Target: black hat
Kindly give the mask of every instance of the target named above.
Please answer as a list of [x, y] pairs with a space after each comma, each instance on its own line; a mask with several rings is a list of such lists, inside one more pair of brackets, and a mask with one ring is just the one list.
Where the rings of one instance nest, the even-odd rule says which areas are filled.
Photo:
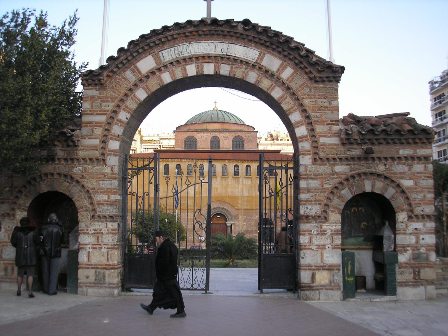
[[161, 230], [156, 230], [154, 233], [154, 237], [165, 237], [165, 235], [163, 231]]

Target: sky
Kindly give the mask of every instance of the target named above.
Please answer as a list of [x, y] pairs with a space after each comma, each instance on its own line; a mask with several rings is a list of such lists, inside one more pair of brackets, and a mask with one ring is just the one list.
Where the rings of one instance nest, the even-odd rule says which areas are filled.
[[[359, 115], [378, 115], [392, 113], [409, 112], [420, 124], [431, 125], [430, 101], [428, 82], [448, 68], [448, 19], [448, 0], [330, 0], [334, 63], [346, 67], [339, 86], [339, 99], [340, 117], [352, 113]], [[213, 0], [212, 5], [212, 18], [241, 20], [248, 18], [253, 22], [274, 29], [294, 38], [323, 58], [329, 59], [326, 7], [326, 0]], [[262, 133], [267, 131], [284, 129], [280, 120], [270, 108], [253, 97], [238, 91], [221, 88], [205, 88], [182, 92], [166, 100], [149, 112], [147, 119], [142, 124], [143, 132], [152, 134], [170, 132], [196, 114], [213, 108], [216, 102], [218, 108], [235, 114]], [[115, 55], [118, 48], [127, 46], [128, 42], [153, 29], [192, 19], [199, 19], [206, 16], [206, 2], [202, 0], [109, 0], [108, 33], [105, 56]], [[76, 10], [79, 17], [77, 42], [74, 48], [76, 62], [88, 62], [88, 69], [97, 69], [100, 61], [104, 0], [0, 0], [0, 13], [4, 14], [14, 9], [29, 8], [46, 11], [51, 24], [58, 26]]]

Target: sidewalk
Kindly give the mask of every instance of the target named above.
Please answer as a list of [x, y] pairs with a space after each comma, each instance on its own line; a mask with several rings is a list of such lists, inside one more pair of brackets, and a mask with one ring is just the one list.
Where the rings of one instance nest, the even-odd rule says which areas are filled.
[[340, 302], [306, 302], [298, 300], [293, 293], [278, 291], [261, 294], [257, 291], [256, 270], [243, 270], [221, 269], [212, 271], [211, 294], [183, 291], [186, 305], [187, 319], [169, 319], [170, 310], [157, 310], [152, 317], [139, 307], [139, 303], [150, 303], [151, 293], [134, 293], [113, 298], [86, 297], [61, 293], [55, 296], [48, 296], [38, 292], [33, 300], [25, 296], [19, 297], [15, 296], [15, 291], [0, 291], [0, 335], [46, 335], [50, 336], [103, 335], [113, 336], [140, 333], [155, 335], [201, 335], [226, 336], [234, 334], [241, 335], [345, 335], [389, 335], [406, 336], [429, 335], [448, 335], [448, 296], [429, 301], [410, 301], [368, 302], [364, 301]]

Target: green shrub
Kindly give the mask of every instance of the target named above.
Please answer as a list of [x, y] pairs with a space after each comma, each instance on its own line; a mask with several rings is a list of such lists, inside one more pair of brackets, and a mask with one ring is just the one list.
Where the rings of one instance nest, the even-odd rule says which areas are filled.
[[[152, 211], [138, 211], [133, 214], [134, 223], [130, 232], [137, 237], [140, 243], [147, 243], [151, 244], [153, 241], [153, 235], [155, 230], [154, 221], [154, 215]], [[171, 241], [175, 242], [176, 238], [180, 240], [185, 239], [185, 229], [180, 222], [176, 222], [175, 215], [169, 213], [163, 212], [159, 212], [159, 229], [163, 231]], [[177, 230], [177, 236], [175, 235]]]
[[212, 257], [226, 259], [229, 266], [230, 265], [234, 265], [236, 259], [249, 259], [257, 257], [257, 247], [256, 240], [252, 238], [247, 238], [244, 234], [240, 233], [234, 237], [230, 235], [226, 237], [222, 234], [218, 234], [212, 237], [211, 242], [211, 251]]

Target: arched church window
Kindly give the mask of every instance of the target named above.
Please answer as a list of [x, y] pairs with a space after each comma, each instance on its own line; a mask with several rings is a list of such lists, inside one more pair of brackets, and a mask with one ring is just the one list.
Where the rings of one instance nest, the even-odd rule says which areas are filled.
[[192, 176], [193, 174], [193, 166], [192, 164], [188, 164], [187, 167], [187, 176]]
[[216, 176], [216, 165], [214, 164], [212, 164], [212, 176]]
[[175, 174], [177, 175], [181, 175], [181, 166], [180, 164], [176, 164], [176, 169]]
[[234, 176], [238, 176], [240, 175], [239, 170], [239, 165], [235, 164], [237, 165], [234, 165]]
[[169, 164], [164, 164], [163, 171], [163, 173], [165, 176], [169, 175]]
[[204, 177], [204, 166], [205, 165], [201, 164], [199, 166], [199, 175], [200, 177]]
[[193, 136], [189, 136], [185, 138], [184, 143], [184, 149], [197, 149], [197, 139]]
[[222, 176], [227, 176], [228, 174], [227, 166], [228, 165], [224, 164], [222, 166]]
[[235, 150], [243, 150], [244, 148], [244, 139], [240, 136], [235, 136], [232, 140], [232, 149]]
[[214, 149], [215, 150], [220, 149], [220, 140], [218, 136], [212, 136], [210, 142], [210, 149]]
[[246, 165], [245, 170], [245, 175], [247, 176], [251, 176], [251, 167], [250, 165]]

